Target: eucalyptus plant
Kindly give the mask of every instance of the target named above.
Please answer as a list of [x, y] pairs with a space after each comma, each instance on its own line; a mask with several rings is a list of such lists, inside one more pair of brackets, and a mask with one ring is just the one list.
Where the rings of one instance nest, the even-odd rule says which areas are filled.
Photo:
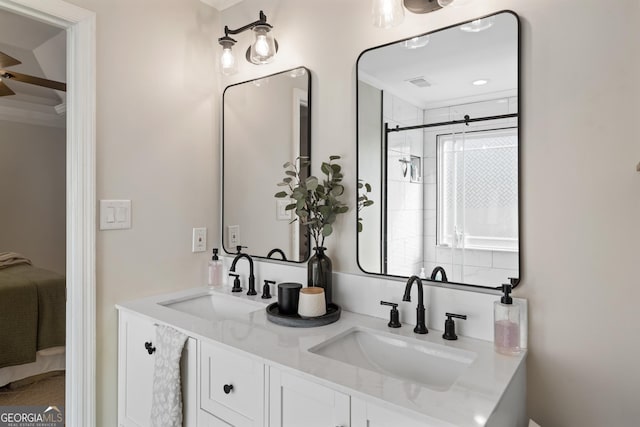
[[293, 201], [286, 206], [285, 210], [294, 210], [297, 217], [292, 222], [299, 218], [302, 224], [307, 227], [317, 247], [323, 247], [325, 238], [331, 235], [333, 231], [333, 225], [338, 215], [346, 213], [349, 209], [347, 205], [341, 201], [340, 197], [344, 194], [344, 187], [341, 183], [343, 178], [340, 165], [333, 162], [339, 160], [341, 156], [331, 155], [328, 162], [321, 163], [321, 171], [324, 175], [322, 180], [314, 176], [305, 177], [304, 172], [310, 164], [309, 157], [300, 156], [293, 162], [287, 162], [282, 166], [285, 170], [285, 177], [277, 185], [288, 189], [275, 194], [275, 198], [288, 198]]
[[362, 218], [360, 216], [360, 211], [366, 207], [370, 206], [375, 203], [373, 200], [369, 199], [368, 194], [373, 190], [370, 184], [363, 181], [364, 180], [358, 179], [358, 188], [357, 209], [358, 213], [357, 230], [358, 232], [362, 232], [363, 228]]

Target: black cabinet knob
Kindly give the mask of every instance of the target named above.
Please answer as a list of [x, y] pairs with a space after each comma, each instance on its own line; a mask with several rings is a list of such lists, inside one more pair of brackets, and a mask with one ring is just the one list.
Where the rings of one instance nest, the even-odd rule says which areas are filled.
[[233, 385], [231, 384], [226, 384], [223, 386], [223, 390], [225, 394], [229, 394], [233, 389]]
[[152, 342], [145, 342], [144, 346], [150, 356], [152, 354], [156, 351], [156, 349], [152, 344]]

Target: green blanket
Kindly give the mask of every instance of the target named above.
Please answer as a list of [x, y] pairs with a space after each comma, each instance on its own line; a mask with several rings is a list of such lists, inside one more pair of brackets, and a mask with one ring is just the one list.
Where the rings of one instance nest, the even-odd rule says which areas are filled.
[[51, 347], [65, 345], [65, 318], [66, 288], [64, 276], [56, 273], [28, 265], [22, 264], [0, 270], [0, 367], [16, 365], [35, 361], [36, 351]]

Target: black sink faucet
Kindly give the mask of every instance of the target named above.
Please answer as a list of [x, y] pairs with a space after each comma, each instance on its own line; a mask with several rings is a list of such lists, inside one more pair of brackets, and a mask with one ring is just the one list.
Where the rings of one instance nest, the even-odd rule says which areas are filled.
[[230, 268], [230, 272], [235, 272], [236, 264], [239, 259], [244, 258], [248, 260], [250, 268], [249, 281], [249, 285], [247, 295], [258, 295], [255, 288], [255, 284], [254, 267], [253, 260], [250, 255], [243, 253], [239, 253], [234, 258]]
[[448, 279], [445, 271], [443, 267], [439, 266], [436, 266], [433, 270], [430, 277], [430, 280], [435, 281], [436, 281], [437, 274], [440, 273], [441, 275], [441, 282], [447, 283]]
[[409, 278], [406, 285], [404, 294], [403, 301], [410, 302], [412, 297], [410, 296], [412, 285], [415, 281], [417, 283], [418, 293], [417, 316], [416, 325], [414, 329], [414, 333], [421, 334], [427, 334], [428, 330], [425, 324], [425, 312], [423, 292], [423, 285], [421, 279], [417, 276], [414, 275]]

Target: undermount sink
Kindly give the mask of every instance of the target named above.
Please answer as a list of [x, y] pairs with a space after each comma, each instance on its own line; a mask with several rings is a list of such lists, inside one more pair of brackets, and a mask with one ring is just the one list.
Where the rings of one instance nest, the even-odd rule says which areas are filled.
[[461, 374], [475, 359], [475, 353], [446, 346], [358, 328], [354, 328], [309, 349], [313, 353], [387, 376], [420, 385], [436, 391], [446, 391], [454, 384]]
[[217, 321], [246, 316], [247, 314], [264, 308], [264, 304], [232, 296], [217, 294], [219, 293], [205, 293], [178, 299], [170, 300], [158, 303], [162, 306], [198, 317], [208, 320]]

